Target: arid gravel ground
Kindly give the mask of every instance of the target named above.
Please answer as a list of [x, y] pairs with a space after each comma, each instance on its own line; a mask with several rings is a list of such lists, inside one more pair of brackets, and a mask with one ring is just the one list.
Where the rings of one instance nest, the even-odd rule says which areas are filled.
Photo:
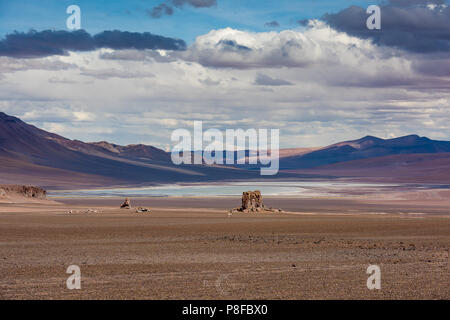
[[[229, 217], [225, 209], [238, 205], [236, 199], [194, 199], [134, 199], [134, 205], [144, 205], [152, 208], [152, 213], [137, 213], [133, 210], [121, 210], [117, 209], [123, 199], [65, 199], [62, 205], [28, 204], [0, 204], [0, 299], [450, 299], [450, 278], [449, 259], [450, 237], [450, 208], [443, 206], [425, 206], [418, 203], [365, 203], [347, 200], [325, 199], [302, 199], [269, 200], [265, 203], [296, 212], [277, 214], [235, 214]], [[81, 268], [82, 290], [67, 290], [66, 284], [68, 265], [77, 265]], [[381, 290], [368, 290], [366, 268], [373, 263], [381, 267]], [[87, 208], [93, 208], [98, 213], [82, 213]]]

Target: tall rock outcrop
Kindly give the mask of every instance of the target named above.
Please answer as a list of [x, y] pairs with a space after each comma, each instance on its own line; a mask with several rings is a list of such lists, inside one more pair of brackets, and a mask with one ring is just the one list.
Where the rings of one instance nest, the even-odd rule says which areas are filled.
[[282, 212], [282, 209], [275, 209], [266, 207], [263, 203], [261, 191], [257, 190], [255, 191], [248, 191], [243, 193], [241, 200], [241, 207], [233, 209], [229, 212], [234, 213], [241, 212], [245, 213], [264, 212], [264, 211], [269, 212]]

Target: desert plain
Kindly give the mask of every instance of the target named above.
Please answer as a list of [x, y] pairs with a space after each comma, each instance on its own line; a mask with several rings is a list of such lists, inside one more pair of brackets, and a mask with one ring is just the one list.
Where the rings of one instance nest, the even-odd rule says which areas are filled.
[[[123, 198], [60, 198], [53, 201], [33, 201], [0, 204], [0, 299], [450, 299], [450, 276], [449, 261], [450, 239], [450, 190], [433, 190], [404, 193], [399, 197], [393, 192], [388, 196], [316, 198], [276, 197], [264, 197], [265, 204], [285, 209], [283, 213], [228, 213], [229, 209], [239, 204], [239, 197], [201, 197], [131, 198], [133, 207], [144, 206], [151, 209], [151, 213], [136, 213], [134, 209], [119, 209]], [[81, 290], [69, 290], [66, 285], [67, 267], [75, 264], [81, 269]], [[369, 276], [366, 272], [369, 265], [378, 265], [381, 270], [381, 290], [368, 290], [366, 283]]]

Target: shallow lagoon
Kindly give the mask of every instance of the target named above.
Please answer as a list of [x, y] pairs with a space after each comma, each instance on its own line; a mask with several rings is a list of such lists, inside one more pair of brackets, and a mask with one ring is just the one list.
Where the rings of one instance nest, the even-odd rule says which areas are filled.
[[243, 191], [254, 190], [260, 190], [264, 196], [329, 196], [341, 194], [350, 190], [370, 193], [374, 191], [386, 188], [394, 188], [397, 186], [392, 184], [359, 183], [355, 182], [323, 181], [310, 181], [286, 182], [272, 181], [270, 182], [240, 182], [197, 184], [173, 184], [144, 187], [113, 188], [70, 190], [57, 190], [49, 192], [49, 197], [193, 197], [234, 196], [241, 195]]

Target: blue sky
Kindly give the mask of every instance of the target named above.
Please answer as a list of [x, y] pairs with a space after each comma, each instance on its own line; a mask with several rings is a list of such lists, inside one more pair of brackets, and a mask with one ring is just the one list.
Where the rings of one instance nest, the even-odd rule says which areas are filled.
[[236, 0], [218, 1], [218, 5], [211, 8], [195, 8], [186, 6], [182, 9], [175, 9], [175, 13], [171, 16], [164, 16], [158, 19], [152, 18], [147, 14], [146, 10], [160, 4], [163, 0], [129, 0], [125, 1], [91, 0], [43, 0], [39, 1], [31, 0], [20, 0], [10, 1], [0, 0], [0, 36], [16, 31], [26, 31], [30, 29], [43, 30], [47, 29], [64, 30], [67, 17], [66, 8], [73, 4], [80, 6], [82, 14], [82, 28], [91, 33], [96, 33], [106, 30], [118, 29], [124, 31], [146, 32], [184, 39], [187, 43], [192, 43], [196, 36], [207, 33], [212, 29], [219, 29], [227, 27], [258, 32], [271, 30], [263, 25], [267, 22], [276, 21], [281, 25], [274, 30], [291, 29], [298, 26], [296, 20], [321, 17], [325, 13], [331, 13], [352, 5], [359, 5], [365, 7], [377, 1], [324, 0], [320, 1], [292, 0], [263, 1], [257, 0]]

